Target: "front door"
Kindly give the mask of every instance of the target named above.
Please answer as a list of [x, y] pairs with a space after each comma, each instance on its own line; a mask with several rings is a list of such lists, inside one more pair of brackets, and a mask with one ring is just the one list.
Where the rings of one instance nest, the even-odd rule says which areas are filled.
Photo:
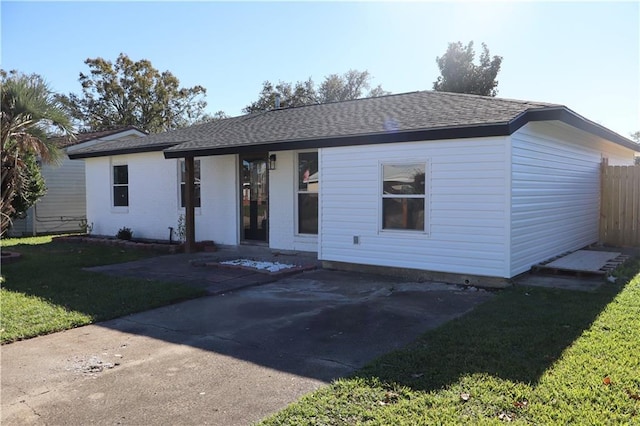
[[241, 191], [241, 237], [243, 241], [254, 242], [268, 242], [268, 158], [266, 153], [261, 155], [241, 156], [241, 174], [240, 181], [242, 186]]

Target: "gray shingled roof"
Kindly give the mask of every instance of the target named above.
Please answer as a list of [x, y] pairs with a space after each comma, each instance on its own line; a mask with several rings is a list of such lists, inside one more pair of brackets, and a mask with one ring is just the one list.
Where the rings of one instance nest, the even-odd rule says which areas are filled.
[[51, 142], [59, 148], [64, 148], [76, 145], [93, 140], [112, 135], [131, 130], [136, 130], [144, 134], [145, 132], [132, 125], [124, 126], [113, 129], [75, 134], [73, 139], [69, 136], [60, 136], [51, 138]]
[[[74, 152], [73, 157], [78, 158], [160, 150], [165, 150], [165, 157], [179, 157], [187, 155], [210, 155], [261, 149], [270, 150], [357, 144], [373, 141], [379, 143], [427, 138], [429, 131], [436, 138], [471, 137], [481, 135], [488, 136], [502, 134], [509, 134], [525, 123], [514, 125], [525, 113], [561, 111], [585, 120], [562, 105], [461, 94], [427, 91], [422, 91], [349, 101], [274, 110], [215, 121], [133, 140], [108, 142]], [[554, 119], [541, 115], [532, 120]]]

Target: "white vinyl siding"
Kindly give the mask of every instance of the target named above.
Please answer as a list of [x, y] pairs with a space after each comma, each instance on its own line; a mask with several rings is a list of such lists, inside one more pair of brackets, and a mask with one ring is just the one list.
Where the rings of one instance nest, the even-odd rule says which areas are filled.
[[318, 251], [318, 236], [310, 234], [297, 234], [297, 212], [296, 207], [298, 194], [297, 187], [297, 151], [280, 151], [276, 153], [277, 157], [276, 170], [269, 170], [269, 248], [276, 249], [314, 252]]
[[565, 125], [546, 123], [530, 123], [511, 136], [512, 143], [511, 270], [512, 276], [529, 270], [531, 266], [568, 251], [579, 249], [598, 241], [600, 186], [600, 166], [602, 158], [607, 156], [612, 164], [632, 164], [632, 151], [594, 137]]
[[[504, 277], [508, 269], [506, 262], [508, 214], [506, 168], [506, 137], [385, 144], [354, 147], [326, 148], [320, 150], [320, 161], [322, 166], [320, 248], [322, 260], [326, 260], [457, 273]], [[428, 232], [389, 232], [380, 230], [380, 163], [408, 163], [413, 159], [429, 159], [426, 170], [427, 198], [425, 214], [428, 218]], [[354, 236], [358, 237], [358, 243], [354, 244]]]
[[[153, 152], [87, 159], [87, 220], [94, 223], [93, 234], [112, 236], [123, 226], [131, 228], [136, 238], [169, 240], [169, 227], [176, 228], [180, 212], [178, 190], [179, 181], [177, 159], [166, 160], [161, 152]], [[202, 206], [200, 214], [196, 215], [196, 240], [212, 240], [221, 245], [238, 245], [237, 231], [238, 227], [238, 200], [236, 156], [232, 155], [199, 158], [202, 165], [202, 177], [201, 194]], [[129, 204], [125, 214], [110, 207], [110, 164], [129, 164]]]
[[14, 220], [14, 224], [11, 235], [30, 235], [34, 232], [39, 233], [72, 232], [80, 232], [80, 220], [85, 217], [86, 212], [85, 195], [85, 166], [83, 160], [71, 160], [65, 155], [61, 165], [42, 164], [42, 174], [48, 191], [38, 202], [36, 206], [29, 209], [26, 218]]

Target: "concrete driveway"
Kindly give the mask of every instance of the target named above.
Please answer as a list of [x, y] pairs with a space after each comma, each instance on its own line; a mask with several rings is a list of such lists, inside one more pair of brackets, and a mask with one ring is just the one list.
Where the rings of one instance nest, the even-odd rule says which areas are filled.
[[246, 425], [256, 422], [335, 378], [349, 374], [377, 356], [405, 345], [425, 331], [463, 314], [492, 297], [490, 292], [432, 283], [402, 283], [397, 280], [373, 275], [318, 270], [283, 279], [277, 282], [214, 296], [205, 297], [111, 321], [2, 346], [2, 424], [127, 424], [131, 425], [180, 424]]

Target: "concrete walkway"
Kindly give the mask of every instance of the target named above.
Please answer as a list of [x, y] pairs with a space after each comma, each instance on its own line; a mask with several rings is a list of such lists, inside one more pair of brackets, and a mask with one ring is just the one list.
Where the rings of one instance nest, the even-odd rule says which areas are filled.
[[[248, 287], [244, 283], [233, 291], [190, 301], [114, 320], [3, 346], [1, 364], [2, 424], [124, 424], [247, 425], [281, 409], [301, 396], [339, 377], [349, 374], [377, 356], [406, 345], [422, 333], [467, 312], [492, 297], [490, 292], [441, 284], [410, 283], [373, 275], [317, 270], [285, 278], [272, 283]], [[188, 274], [189, 283], [210, 289], [224, 282], [216, 269], [190, 267], [179, 272], [173, 268], [165, 279], [183, 281], [182, 273], [204, 274], [200, 277]], [[123, 266], [127, 273], [161, 272], [139, 264]], [[236, 277], [239, 283], [247, 277]]]
[[242, 258], [255, 259], [294, 265], [301, 269], [314, 269], [320, 265], [315, 253], [273, 251], [262, 247], [246, 246], [225, 248], [213, 253], [175, 254], [161, 256], [125, 263], [87, 268], [86, 270], [118, 276], [124, 276], [162, 281], [178, 282], [206, 290], [211, 295], [219, 294], [276, 281], [291, 274], [287, 271], [273, 274], [244, 269], [205, 266], [209, 264]]

